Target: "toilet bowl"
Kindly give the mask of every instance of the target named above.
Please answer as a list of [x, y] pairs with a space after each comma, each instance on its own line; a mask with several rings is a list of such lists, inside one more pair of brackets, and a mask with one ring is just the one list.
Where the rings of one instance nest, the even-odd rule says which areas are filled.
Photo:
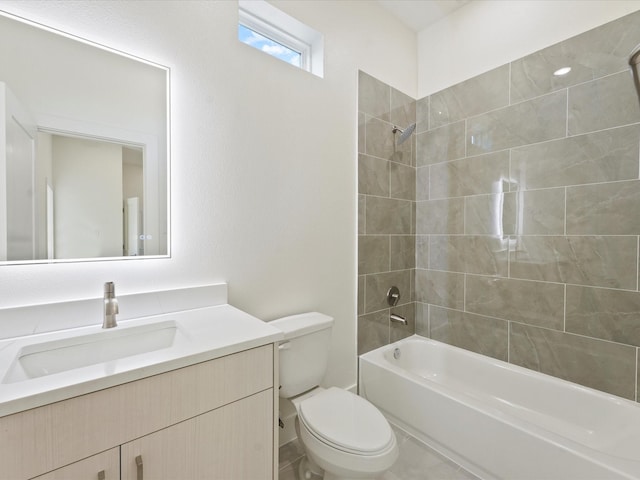
[[398, 457], [398, 448], [395, 435], [384, 417], [370, 402], [348, 391], [333, 387], [326, 390], [320, 389], [315, 390], [302, 401], [292, 400], [298, 413], [298, 432], [302, 443], [309, 458], [325, 471], [324, 479], [363, 479], [374, 478], [390, 468]]
[[399, 454], [396, 438], [388, 422], [376, 407], [365, 399], [348, 391], [335, 387], [324, 389], [318, 386], [324, 375], [328, 359], [330, 332], [333, 321], [331, 317], [317, 313], [308, 313], [275, 320], [270, 324], [284, 331], [285, 339], [279, 346], [280, 358], [280, 396], [291, 400], [297, 410], [296, 430], [307, 455], [308, 464], [302, 467], [301, 479], [311, 478], [310, 473], [322, 475], [327, 480], [376, 479], [392, 466]]

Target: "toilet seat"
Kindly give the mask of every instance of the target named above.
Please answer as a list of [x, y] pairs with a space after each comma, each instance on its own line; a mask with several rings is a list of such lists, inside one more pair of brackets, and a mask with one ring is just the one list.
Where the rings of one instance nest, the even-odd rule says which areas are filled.
[[306, 399], [299, 404], [298, 413], [299, 418], [309, 432], [321, 442], [343, 452], [364, 456], [377, 456], [395, 446], [395, 437], [386, 419], [373, 405], [363, 398], [350, 392], [334, 387], [332, 387]]

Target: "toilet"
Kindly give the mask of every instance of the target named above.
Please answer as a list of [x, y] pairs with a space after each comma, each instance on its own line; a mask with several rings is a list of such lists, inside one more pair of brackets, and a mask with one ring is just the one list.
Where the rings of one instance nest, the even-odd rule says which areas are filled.
[[399, 454], [395, 435], [386, 419], [376, 407], [365, 399], [348, 391], [334, 387], [324, 389], [318, 386], [324, 376], [327, 366], [333, 318], [320, 313], [312, 312], [274, 320], [269, 324], [283, 331], [285, 339], [279, 344], [280, 397], [290, 399], [297, 410], [296, 431], [308, 458], [300, 466], [300, 479], [308, 479], [314, 474], [328, 480], [376, 479], [393, 465]]

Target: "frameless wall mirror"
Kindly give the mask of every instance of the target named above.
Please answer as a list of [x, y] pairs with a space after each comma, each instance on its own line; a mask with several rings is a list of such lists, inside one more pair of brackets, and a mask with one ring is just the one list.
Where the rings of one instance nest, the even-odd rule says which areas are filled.
[[0, 263], [36, 263], [169, 256], [169, 117], [168, 110], [169, 72], [166, 68], [0, 12]]

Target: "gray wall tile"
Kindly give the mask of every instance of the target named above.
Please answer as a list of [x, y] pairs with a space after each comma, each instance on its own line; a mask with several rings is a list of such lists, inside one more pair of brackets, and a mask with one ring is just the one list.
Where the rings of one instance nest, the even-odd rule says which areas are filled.
[[393, 128], [391, 124], [388, 124], [389, 134], [383, 130], [377, 133], [386, 138], [387, 135], [391, 135], [391, 142], [392, 154], [387, 158], [397, 163], [411, 166], [415, 166], [415, 136], [413, 135], [403, 143], [399, 145], [397, 142], [399, 137], [400, 133], [393, 134]]
[[640, 234], [640, 185], [640, 181], [637, 180], [571, 187], [567, 188], [566, 208], [567, 212], [566, 226], [568, 235], [636, 235]]
[[390, 122], [402, 129], [416, 122], [416, 101], [407, 95], [391, 87], [391, 101]]
[[411, 203], [413, 202], [408, 201], [369, 196], [367, 199], [366, 212], [366, 233], [371, 234], [411, 234], [411, 229], [412, 214]]
[[567, 286], [567, 302], [566, 331], [588, 336], [633, 345], [640, 346], [640, 292], [626, 291], [587, 287]]
[[416, 130], [416, 134], [430, 129], [429, 122], [429, 109], [430, 97], [427, 96], [423, 98], [416, 101], [416, 121], [417, 125]]
[[493, 357], [503, 361], [507, 361], [508, 335], [508, 322], [499, 319], [462, 312], [462, 311], [447, 309], [435, 306], [429, 308], [430, 335], [433, 339], [472, 351]]
[[618, 128], [521, 147], [513, 149], [511, 155], [511, 176], [521, 190], [625, 180], [637, 179], [640, 137], [640, 125]]
[[420, 167], [416, 169], [416, 200], [429, 200], [429, 167]]
[[365, 194], [389, 197], [390, 173], [390, 162], [384, 159], [369, 156], [362, 154], [358, 154], [358, 193]]
[[509, 77], [509, 65], [505, 65], [431, 95], [430, 104], [430, 127], [435, 128], [450, 123], [484, 112], [492, 110], [508, 105]]
[[391, 87], [363, 72], [359, 70], [358, 99], [358, 110], [372, 117], [376, 117], [388, 121], [390, 120], [391, 96]]
[[357, 351], [359, 355], [366, 353], [389, 343], [389, 310], [385, 309], [380, 311], [358, 317], [357, 330], [357, 341], [358, 345]]
[[565, 189], [561, 188], [517, 192], [515, 195], [505, 195], [505, 202], [515, 202], [515, 205], [509, 206], [509, 210], [514, 209], [516, 213], [516, 234], [527, 235], [564, 235], [565, 223]]
[[416, 168], [414, 167], [404, 165], [394, 162], [390, 162], [390, 170], [389, 195], [393, 198], [412, 200], [416, 200]]
[[358, 234], [364, 234], [366, 226], [365, 225], [366, 199], [366, 195], [358, 195]]
[[[640, 21], [640, 16], [637, 12], [616, 21], [611, 22], [512, 62], [511, 69], [511, 101], [516, 102], [588, 81], [627, 69], [628, 55], [638, 43], [637, 26]], [[560, 77], [552, 75], [558, 68], [571, 66], [571, 73]]]
[[389, 236], [385, 235], [358, 235], [358, 275], [373, 273], [385, 272], [390, 270], [390, 243]]
[[502, 193], [500, 194], [484, 195], [472, 196], [464, 198], [464, 233], [468, 235], [494, 235], [502, 237], [514, 234], [516, 231], [516, 222], [517, 210], [516, 193]]
[[406, 235], [404, 236], [394, 235], [389, 237], [390, 245], [390, 270], [402, 270], [415, 268], [415, 262], [416, 254], [415, 250], [416, 238], [414, 235]]
[[415, 272], [415, 300], [419, 302], [432, 304], [455, 309], [463, 310], [464, 304], [464, 274], [418, 269]]
[[510, 342], [510, 361], [515, 364], [626, 398], [631, 399], [635, 398], [636, 348], [547, 329], [511, 323]]
[[640, 104], [629, 72], [625, 70], [623, 72], [569, 88], [568, 113], [568, 131], [570, 135], [583, 133], [640, 122]]
[[417, 147], [417, 167], [461, 158], [465, 156], [466, 150], [465, 122], [461, 121], [432, 130], [418, 133], [416, 137]]
[[563, 325], [564, 315], [564, 285], [560, 284], [470, 275], [466, 276], [465, 308], [468, 312], [550, 328], [561, 329]]
[[364, 113], [358, 111], [358, 152], [365, 152], [365, 131], [366, 117]]
[[402, 163], [410, 163], [410, 161], [403, 160], [403, 156], [396, 151], [394, 140], [394, 136], [391, 124], [374, 117], [365, 117], [365, 151], [361, 153], [389, 160], [398, 161]]
[[[505, 179], [509, 178], [509, 151], [503, 151], [434, 165], [430, 166], [430, 198], [432, 199], [493, 193], [499, 193], [505, 191]], [[506, 190], [510, 189], [507, 184]]]
[[566, 91], [561, 91], [474, 117], [467, 119], [467, 155], [475, 155], [563, 137], [566, 132]]
[[433, 235], [431, 239], [429, 249], [430, 258], [428, 267], [434, 270], [438, 270], [506, 277], [508, 272], [508, 240], [499, 237], [487, 236], [449, 236]]
[[416, 320], [415, 333], [422, 336], [426, 337], [430, 337], [429, 328], [429, 305], [424, 303], [415, 302], [416, 308]]
[[365, 275], [358, 275], [358, 284], [357, 307], [357, 314], [359, 315], [364, 313], [365, 308], [364, 304], [365, 292]]
[[637, 238], [628, 236], [526, 236], [516, 238], [510, 253], [510, 276], [516, 278], [627, 289], [635, 289], [637, 282]]
[[447, 199], [416, 202], [416, 234], [462, 234], [464, 227], [464, 198]]
[[430, 237], [426, 235], [416, 235], [416, 268], [423, 269], [429, 269], [429, 249]]

